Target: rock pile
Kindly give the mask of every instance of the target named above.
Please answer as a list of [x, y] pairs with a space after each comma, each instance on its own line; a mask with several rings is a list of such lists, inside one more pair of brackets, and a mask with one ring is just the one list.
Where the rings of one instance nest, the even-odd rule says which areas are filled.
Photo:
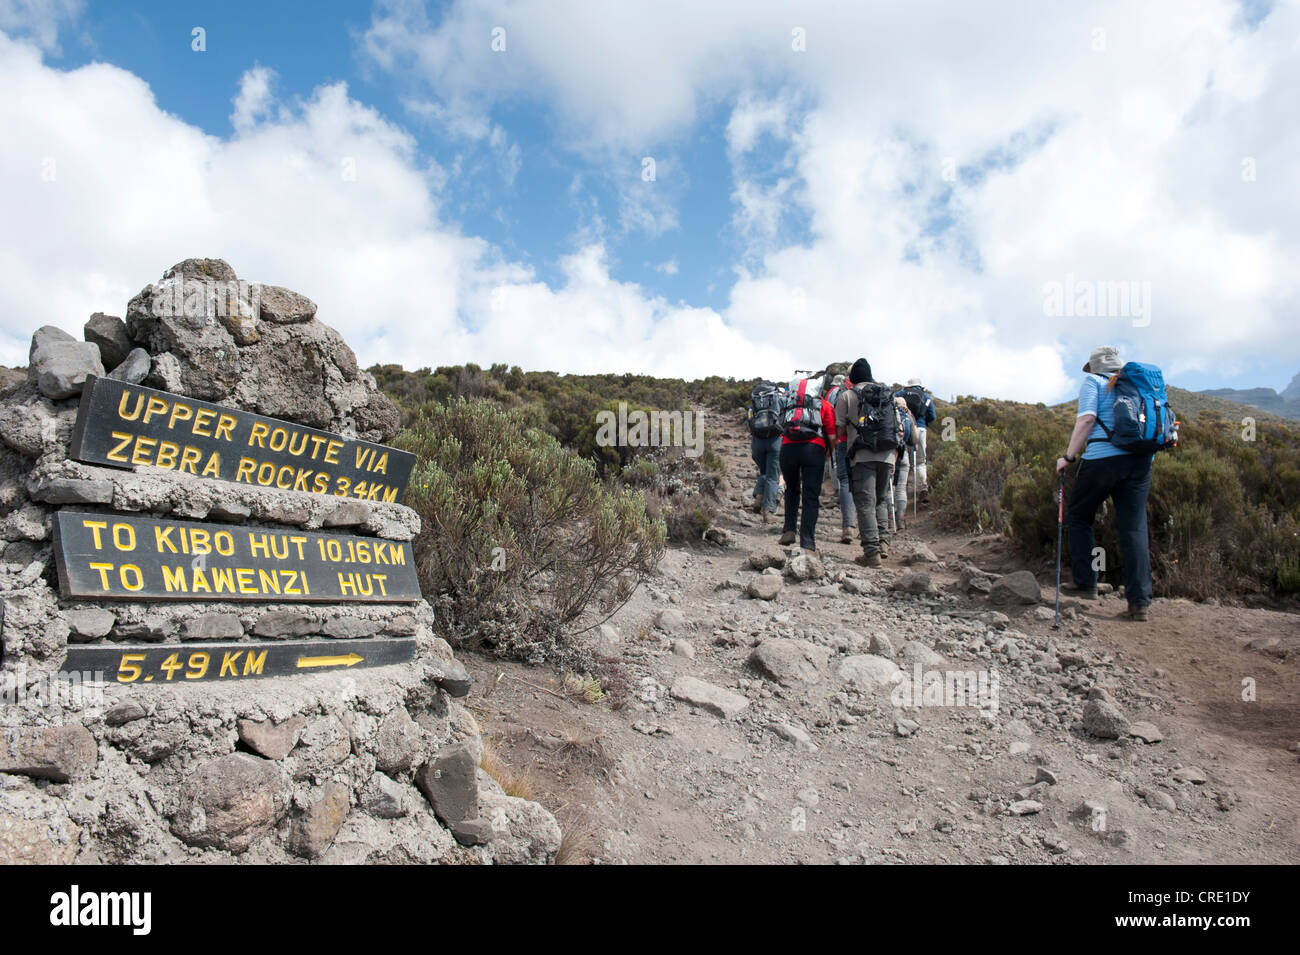
[[[458, 699], [470, 691], [468, 674], [434, 632], [428, 603], [319, 603], [71, 599], [60, 594], [53, 539], [54, 515], [66, 504], [84, 511], [223, 522], [232, 527], [336, 532], [400, 544], [419, 533], [419, 516], [404, 505], [206, 478], [156, 467], [119, 470], [73, 461], [68, 454], [82, 390], [91, 376], [105, 376], [370, 442], [388, 442], [400, 427], [396, 410], [336, 331], [319, 322], [312, 301], [288, 289], [242, 282], [224, 260], [189, 258], [131, 299], [123, 319], [96, 312], [86, 323], [83, 342], [50, 325], [34, 333], [26, 380], [6, 373], [0, 393], [0, 735], [0, 862], [326, 861], [331, 862], [552, 861], [560, 845], [555, 818], [534, 803], [508, 796], [478, 767], [482, 746], [478, 725]], [[404, 664], [242, 680], [187, 682], [187, 670], [149, 685], [118, 673], [58, 675], [69, 647], [174, 648], [178, 661], [206, 658], [212, 640], [248, 645], [248, 653], [301, 639], [374, 642], [415, 639], [415, 659]]]

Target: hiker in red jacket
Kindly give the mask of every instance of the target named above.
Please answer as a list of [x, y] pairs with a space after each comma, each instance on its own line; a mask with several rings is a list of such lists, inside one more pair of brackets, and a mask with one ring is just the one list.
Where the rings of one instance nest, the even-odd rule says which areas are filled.
[[802, 378], [791, 381], [788, 401], [783, 417], [783, 439], [780, 456], [781, 470], [786, 484], [784, 529], [779, 541], [782, 545], [795, 543], [797, 524], [800, 546], [807, 551], [816, 551], [815, 532], [819, 506], [819, 497], [827, 462], [835, 445], [836, 433], [834, 410], [822, 394], [822, 378]]

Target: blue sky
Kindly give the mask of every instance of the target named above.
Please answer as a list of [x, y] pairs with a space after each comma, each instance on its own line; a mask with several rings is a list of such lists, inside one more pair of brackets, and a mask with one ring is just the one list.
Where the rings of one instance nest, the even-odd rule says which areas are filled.
[[[898, 381], [918, 373], [938, 391], [1057, 401], [1071, 393], [1081, 354], [1105, 340], [1162, 365], [1185, 387], [1284, 387], [1300, 367], [1294, 329], [1300, 289], [1288, 273], [1297, 248], [1296, 134], [1289, 116], [1297, 70], [1295, 3], [1089, 3], [1028, 18], [1013, 2], [977, 14], [956, 3], [922, 2], [906, 13], [887, 5], [713, 4], [530, 5], [501, 0], [442, 3], [77, 3], [72, 0], [0, 0], [1, 61], [35, 94], [7, 119], [18, 135], [0, 156], [17, 177], [57, 153], [61, 178], [4, 209], [33, 228], [1, 252], [18, 306], [41, 298], [32, 273], [47, 271], [72, 232], [93, 277], [66, 276], [54, 322], [77, 331], [83, 310], [120, 311], [131, 293], [185, 255], [226, 255], [245, 278], [291, 285], [311, 296], [366, 360], [424, 364], [504, 361], [563, 370], [782, 376], [791, 369], [864, 354]], [[1152, 321], [1103, 316], [1071, 322], [1044, 312], [1045, 285], [1066, 280], [1150, 283]], [[165, 228], [133, 232], [121, 210], [149, 205], [164, 162], [193, 193], [171, 205]], [[339, 186], [331, 170], [352, 153], [364, 155], [360, 187]], [[4, 360], [25, 349], [26, 319], [6, 318]], [[104, 167], [83, 184], [68, 181], [94, 162]], [[1260, 170], [1248, 183], [1238, 171], [1247, 156]], [[491, 49], [493, 29], [505, 30], [506, 49]], [[194, 27], [205, 30], [203, 52], [192, 50]]]

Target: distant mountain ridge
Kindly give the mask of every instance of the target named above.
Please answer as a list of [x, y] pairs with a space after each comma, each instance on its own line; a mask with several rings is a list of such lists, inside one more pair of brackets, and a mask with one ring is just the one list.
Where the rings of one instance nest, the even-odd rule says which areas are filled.
[[1294, 420], [1300, 420], [1300, 374], [1297, 374], [1281, 393], [1269, 388], [1235, 389], [1209, 389], [1198, 393], [1250, 406], [1276, 415]]

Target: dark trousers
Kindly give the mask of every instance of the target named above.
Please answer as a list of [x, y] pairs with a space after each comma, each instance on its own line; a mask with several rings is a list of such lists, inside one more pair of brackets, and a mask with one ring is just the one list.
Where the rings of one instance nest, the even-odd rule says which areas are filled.
[[[780, 456], [781, 471], [786, 484], [784, 531], [793, 532], [798, 522], [801, 547], [807, 550], [815, 550], [815, 531], [818, 515], [820, 490], [825, 474], [826, 456], [824, 447], [811, 442], [783, 443]], [[802, 505], [802, 519], [798, 517]]]
[[1065, 517], [1073, 582], [1078, 587], [1088, 588], [1097, 586], [1097, 574], [1093, 567], [1093, 551], [1095, 544], [1093, 524], [1097, 508], [1109, 496], [1114, 502], [1127, 599], [1131, 607], [1146, 607], [1151, 601], [1152, 592], [1146, 507], [1150, 483], [1152, 459], [1150, 455], [1123, 455], [1106, 458], [1081, 461], [1070, 494]]
[[865, 554], [871, 555], [890, 542], [888, 513], [892, 487], [893, 464], [887, 461], [856, 462], [852, 467], [853, 498], [856, 508], [860, 540]]
[[781, 436], [771, 438], [751, 437], [751, 456], [758, 468], [758, 477], [753, 494], [762, 497], [762, 508], [771, 513], [775, 512], [779, 488]]

